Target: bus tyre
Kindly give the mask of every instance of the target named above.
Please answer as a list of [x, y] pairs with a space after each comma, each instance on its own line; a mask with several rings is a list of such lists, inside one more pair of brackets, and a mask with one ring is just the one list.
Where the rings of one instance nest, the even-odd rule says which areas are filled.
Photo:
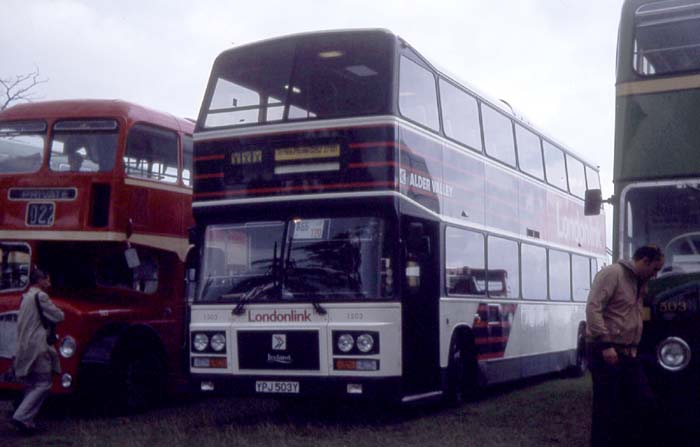
[[575, 363], [568, 368], [568, 376], [576, 378], [584, 375], [588, 369], [588, 362], [586, 350], [585, 325], [580, 325], [577, 337], [577, 345]]
[[165, 366], [157, 353], [140, 350], [128, 353], [119, 364], [118, 386], [114, 388], [117, 393], [116, 400], [120, 411], [131, 413], [141, 412], [157, 405], [164, 398]]
[[473, 349], [466, 347], [460, 342], [458, 337], [453, 337], [450, 348], [448, 368], [447, 387], [446, 399], [449, 404], [454, 405], [460, 405], [462, 402], [475, 400], [478, 396], [477, 367], [476, 357]]

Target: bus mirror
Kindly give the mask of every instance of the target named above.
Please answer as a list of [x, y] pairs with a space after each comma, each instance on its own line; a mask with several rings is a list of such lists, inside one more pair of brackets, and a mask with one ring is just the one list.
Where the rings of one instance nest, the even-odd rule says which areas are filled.
[[585, 196], [584, 215], [589, 216], [600, 215], [600, 212], [603, 200], [602, 199], [602, 193], [601, 189], [587, 189], [585, 192]]

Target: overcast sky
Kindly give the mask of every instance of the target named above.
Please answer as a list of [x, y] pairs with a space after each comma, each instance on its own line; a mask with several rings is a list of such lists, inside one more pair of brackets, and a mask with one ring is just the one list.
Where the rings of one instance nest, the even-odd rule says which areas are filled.
[[204, 0], [187, 1], [169, 0], [2, 0], [3, 17], [0, 33], [0, 78], [39, 69], [48, 82], [36, 88], [40, 99], [89, 98], [119, 98], [186, 117], [196, 118], [213, 59], [222, 51], [234, 46], [274, 36], [324, 29], [381, 27], [400, 35], [433, 63], [492, 96], [506, 100], [540, 129], [600, 168], [605, 196], [612, 194], [612, 165], [614, 110], [614, 73], [617, 29], [622, 0], [371, 0], [282, 1]]

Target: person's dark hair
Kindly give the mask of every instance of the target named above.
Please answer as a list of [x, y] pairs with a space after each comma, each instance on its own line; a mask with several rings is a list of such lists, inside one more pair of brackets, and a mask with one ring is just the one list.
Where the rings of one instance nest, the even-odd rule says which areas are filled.
[[37, 284], [42, 280], [47, 278], [48, 276], [44, 271], [38, 268], [35, 268], [31, 271], [30, 276], [30, 284], [33, 285]]
[[659, 246], [651, 244], [638, 247], [634, 254], [632, 258], [636, 261], [646, 258], [650, 261], [653, 262], [657, 261], [663, 258], [664, 256], [663, 252]]

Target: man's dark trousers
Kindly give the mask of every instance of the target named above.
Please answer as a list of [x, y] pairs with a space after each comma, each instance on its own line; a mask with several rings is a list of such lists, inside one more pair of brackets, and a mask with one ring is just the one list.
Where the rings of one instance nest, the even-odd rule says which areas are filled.
[[606, 346], [593, 345], [589, 348], [589, 364], [593, 382], [593, 401], [591, 443], [592, 447], [622, 446], [633, 445], [637, 447], [654, 445], [657, 434], [655, 428], [655, 403], [652, 391], [642, 365], [638, 358], [626, 355], [618, 351], [618, 363], [612, 366], [603, 360], [602, 351]]

